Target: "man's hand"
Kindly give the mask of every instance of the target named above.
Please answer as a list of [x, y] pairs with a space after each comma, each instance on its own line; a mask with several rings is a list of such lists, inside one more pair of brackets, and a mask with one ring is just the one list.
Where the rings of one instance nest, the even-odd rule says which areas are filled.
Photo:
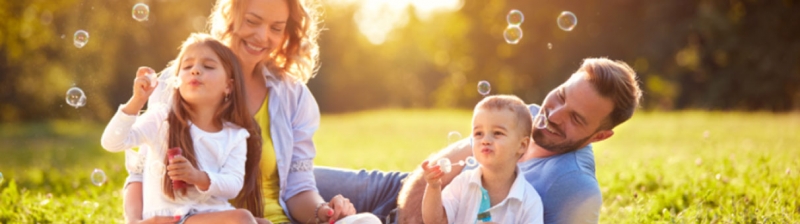
[[421, 164], [421, 168], [423, 169], [423, 174], [424, 178], [429, 186], [432, 187], [437, 188], [441, 188], [442, 182], [442, 178], [444, 174], [438, 165], [428, 166], [430, 165], [428, 159]]

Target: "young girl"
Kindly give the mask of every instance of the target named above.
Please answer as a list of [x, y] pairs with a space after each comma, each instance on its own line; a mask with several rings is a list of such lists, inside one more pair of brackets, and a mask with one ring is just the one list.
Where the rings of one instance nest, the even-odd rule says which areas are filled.
[[[254, 215], [261, 216], [260, 176], [258, 167], [261, 151], [260, 131], [246, 107], [242, 72], [236, 57], [232, 51], [210, 36], [202, 34], [192, 34], [184, 43], [176, 61], [178, 70], [175, 82], [158, 83], [147, 75], [152, 69], [143, 67], [138, 70], [134, 85], [132, 98], [120, 108], [109, 123], [102, 136], [102, 146], [109, 151], [116, 152], [143, 144], [150, 150], [144, 158], [143, 205], [143, 218], [174, 215], [179, 223], [255, 223]], [[173, 85], [171, 105], [152, 106], [142, 116], [137, 116], [157, 85]], [[236, 210], [228, 201], [235, 198], [250, 210]], [[168, 159], [167, 148], [182, 148], [182, 154]], [[176, 189], [172, 182], [183, 181], [187, 187]]]

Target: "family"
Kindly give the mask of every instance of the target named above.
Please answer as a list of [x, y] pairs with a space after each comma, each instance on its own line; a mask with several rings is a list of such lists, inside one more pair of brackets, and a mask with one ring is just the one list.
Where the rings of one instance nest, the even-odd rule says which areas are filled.
[[[118, 109], [102, 134], [101, 145], [111, 152], [125, 151], [128, 176], [124, 189], [124, 215], [129, 223], [597, 223], [602, 202], [591, 144], [614, 136], [614, 127], [630, 119], [638, 106], [642, 94], [634, 70], [624, 62], [590, 57], [562, 84], [548, 93], [541, 105], [527, 105], [517, 97], [508, 95], [487, 96], [474, 107], [471, 136], [449, 146], [422, 162], [418, 169], [410, 172], [365, 171], [313, 166], [316, 150], [312, 138], [321, 121], [318, 105], [305, 83], [314, 76], [318, 66], [319, 13], [316, 5], [300, 0], [217, 0], [209, 17], [207, 34], [191, 34], [183, 43], [177, 57], [157, 76], [153, 69], [141, 66], [135, 74], [132, 97]], [[477, 166], [440, 166], [439, 159], [459, 160], [477, 160]]]

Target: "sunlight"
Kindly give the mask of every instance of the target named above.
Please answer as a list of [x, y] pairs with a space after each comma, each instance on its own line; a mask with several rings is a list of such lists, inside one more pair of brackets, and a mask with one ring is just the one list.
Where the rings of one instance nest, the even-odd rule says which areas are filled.
[[435, 13], [446, 13], [460, 10], [463, 5], [463, 0], [439, 0], [435, 1], [425, 0], [327, 0], [328, 4], [343, 6], [353, 4], [357, 4], [358, 8], [353, 16], [353, 20], [357, 25], [361, 34], [365, 36], [372, 44], [379, 45], [385, 42], [390, 32], [397, 28], [403, 28], [409, 21], [408, 7], [413, 7], [415, 16], [422, 21], [428, 21]]

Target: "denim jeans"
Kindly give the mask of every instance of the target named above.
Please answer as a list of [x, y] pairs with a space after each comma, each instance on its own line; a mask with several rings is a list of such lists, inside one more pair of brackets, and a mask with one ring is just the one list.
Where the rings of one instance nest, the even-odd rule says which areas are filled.
[[397, 198], [403, 182], [409, 173], [405, 172], [388, 172], [373, 170], [374, 171], [344, 169], [320, 166], [315, 166], [314, 170], [314, 174], [319, 192], [325, 201], [329, 201], [333, 197], [339, 194], [349, 199], [353, 204], [357, 212], [369, 212], [375, 215], [382, 220], [386, 220], [386, 218], [397, 206]]

